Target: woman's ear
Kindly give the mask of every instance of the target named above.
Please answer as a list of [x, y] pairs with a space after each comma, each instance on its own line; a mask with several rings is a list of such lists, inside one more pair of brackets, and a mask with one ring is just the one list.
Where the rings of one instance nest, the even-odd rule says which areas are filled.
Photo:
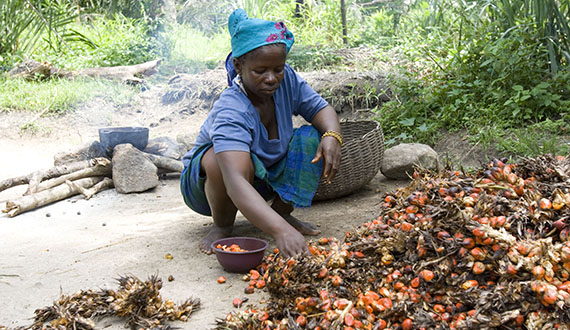
[[242, 68], [241, 67], [241, 61], [235, 58], [233, 58], [233, 64], [234, 68], [238, 75], [241, 75]]

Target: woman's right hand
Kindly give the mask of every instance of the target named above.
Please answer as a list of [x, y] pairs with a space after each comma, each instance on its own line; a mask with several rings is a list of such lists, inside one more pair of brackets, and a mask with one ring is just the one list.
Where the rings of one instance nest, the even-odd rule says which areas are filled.
[[291, 229], [282, 231], [274, 237], [276, 241], [279, 250], [282, 255], [286, 258], [293, 257], [302, 254], [308, 253], [308, 247], [304, 237], [302, 234], [292, 227]]

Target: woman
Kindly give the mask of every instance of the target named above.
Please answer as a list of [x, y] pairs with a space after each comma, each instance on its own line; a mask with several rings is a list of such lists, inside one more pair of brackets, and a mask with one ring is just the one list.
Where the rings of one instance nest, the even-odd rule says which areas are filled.
[[[291, 215], [294, 207], [308, 207], [315, 193], [320, 175], [324, 175], [330, 182], [339, 167], [342, 140], [339, 123], [335, 110], [286, 64], [286, 56], [294, 41], [293, 35], [282, 22], [272, 22], [248, 17], [241, 8], [230, 14], [228, 27], [231, 37], [232, 52], [226, 62], [230, 87], [222, 93], [201, 128], [194, 147], [183, 158], [185, 169], [181, 178], [181, 189], [186, 204], [196, 212], [213, 217], [214, 226], [200, 244], [202, 252], [211, 253], [211, 242], [230, 235], [238, 209], [253, 224], [274, 238], [281, 253], [287, 258], [308, 251], [303, 234], [316, 235], [321, 232], [313, 225], [299, 220]], [[301, 115], [313, 125], [293, 129], [292, 115]], [[271, 207], [266, 201], [274, 198]], [[234, 69], [237, 76], [233, 77]]]

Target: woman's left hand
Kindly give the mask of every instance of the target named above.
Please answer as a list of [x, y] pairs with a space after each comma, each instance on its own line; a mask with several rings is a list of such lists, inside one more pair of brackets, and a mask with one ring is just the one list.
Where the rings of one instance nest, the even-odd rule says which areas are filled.
[[[312, 162], [315, 163], [322, 159], [323, 159], [323, 169], [322, 174], [326, 179], [329, 184], [336, 174], [339, 168], [341, 155], [341, 143], [335, 136], [324, 136], [320, 142]], [[341, 133], [339, 121], [335, 110], [329, 105], [327, 105], [316, 114], [311, 122], [316, 129], [323, 134], [328, 131], [332, 131]]]
[[328, 184], [333, 179], [337, 172], [340, 164], [341, 148], [340, 142], [334, 137], [330, 136], [324, 136], [321, 140], [312, 163], [316, 163], [321, 159], [323, 159], [323, 169], [322, 174], [326, 179]]

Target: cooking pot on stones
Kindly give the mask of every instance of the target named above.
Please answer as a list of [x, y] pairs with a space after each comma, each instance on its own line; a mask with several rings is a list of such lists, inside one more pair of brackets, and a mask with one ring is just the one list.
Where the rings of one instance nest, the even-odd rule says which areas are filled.
[[149, 135], [149, 129], [146, 127], [108, 127], [99, 129], [99, 138], [101, 144], [109, 154], [112, 154], [114, 147], [120, 144], [129, 143], [141, 151], [147, 146]]

